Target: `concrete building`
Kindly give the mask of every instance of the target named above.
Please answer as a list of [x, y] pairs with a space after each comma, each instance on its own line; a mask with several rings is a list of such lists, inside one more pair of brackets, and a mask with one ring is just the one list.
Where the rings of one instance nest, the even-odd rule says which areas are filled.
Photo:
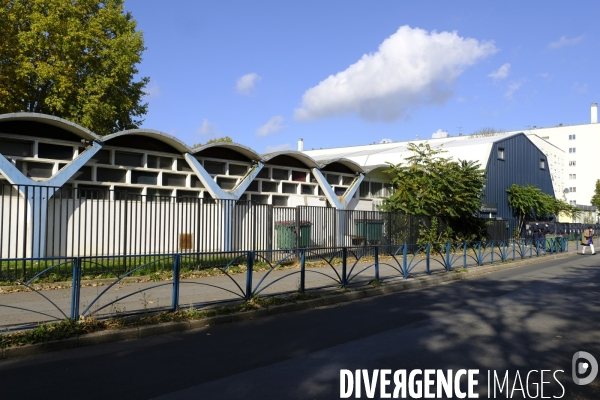
[[[184, 227], [180, 235], [199, 237], [203, 225], [215, 223], [211, 241], [215, 245], [205, 250], [231, 250], [235, 205], [245, 201], [276, 207], [315, 206], [328, 207], [338, 210], [371, 209], [371, 198], [387, 194], [380, 190], [366, 194], [363, 201], [359, 195], [359, 186], [365, 177], [383, 187], [389, 184], [389, 179], [381, 172], [386, 166], [371, 166], [364, 168], [351, 160], [340, 158], [318, 162], [302, 152], [290, 151], [260, 155], [251, 149], [235, 143], [215, 143], [193, 149], [172, 136], [149, 129], [129, 130], [101, 137], [73, 123], [51, 116], [29, 113], [0, 115], [0, 241], [9, 240], [1, 249], [0, 257], [15, 256], [41, 257], [47, 254], [75, 254], [82, 247], [97, 246], [93, 254], [106, 254], [111, 244], [113, 253], [125, 253], [133, 244], [126, 243], [131, 231], [144, 230], [144, 221], [158, 218], [170, 209], [166, 204], [176, 203], [179, 211], [173, 226]], [[164, 251], [179, 247], [160, 233], [159, 237], [135, 239], [149, 244], [147, 251]], [[77, 237], [81, 244], [60, 242], [54, 238], [64, 235], [62, 226], [70, 226], [68, 235]], [[146, 214], [132, 208], [127, 200], [137, 199], [141, 204], [152, 203], [157, 207], [145, 206]], [[110, 224], [113, 238], [97, 247], [103, 238], [104, 224]], [[213, 215], [213, 222], [201, 221], [201, 215]], [[19, 241], [29, 244], [22, 248]], [[247, 217], [237, 215], [242, 221]]]
[[[533, 142], [539, 139], [529, 137], [522, 133], [507, 134], [476, 138], [467, 136], [450, 137], [404, 142], [398, 142], [305, 151], [310, 156], [318, 162], [338, 157], [352, 160], [364, 167], [373, 164], [401, 163], [404, 159], [412, 154], [408, 149], [408, 143], [427, 143], [434, 148], [440, 148], [445, 151], [441, 156], [461, 160], [476, 161], [485, 171], [487, 180], [484, 192], [484, 204], [480, 212], [480, 217], [507, 220], [507, 229], [512, 233], [516, 223], [508, 204], [508, 197], [506, 190], [513, 184], [525, 185], [530, 184], [539, 187], [544, 193], [556, 195], [551, 168], [558, 168], [561, 150], [545, 143], [548, 154], [557, 155], [551, 159]], [[377, 183], [370, 182], [367, 177], [361, 185], [361, 194], [379, 187]]]
[[[574, 205], [581, 205], [590, 206], [596, 182], [600, 177], [600, 170], [595, 162], [600, 150], [600, 126], [598, 122], [598, 110], [597, 103], [592, 103], [590, 110], [591, 117], [589, 124], [566, 125], [560, 124], [553, 127], [542, 127], [534, 126], [530, 129], [520, 131], [532, 138], [537, 137], [548, 143], [542, 150], [548, 153], [549, 162], [554, 162], [555, 153], [550, 153], [549, 144], [563, 151], [564, 157], [561, 164], [558, 156], [556, 157], [557, 173], [556, 182], [562, 181], [562, 189], [556, 197], [561, 198]], [[506, 132], [507, 136], [515, 132]]]

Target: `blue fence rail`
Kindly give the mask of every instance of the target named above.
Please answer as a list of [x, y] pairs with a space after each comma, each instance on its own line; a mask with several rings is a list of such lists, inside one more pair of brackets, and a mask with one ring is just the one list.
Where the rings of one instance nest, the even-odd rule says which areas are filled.
[[[328, 248], [302, 248], [290, 250], [222, 252], [216, 253], [189, 253], [53, 258], [0, 259], [0, 281], [11, 283], [21, 291], [0, 294], [0, 326], [12, 329], [26, 328], [35, 324], [71, 318], [112, 318], [116, 316], [189, 307], [200, 307], [234, 301], [250, 300], [255, 296], [269, 296], [331, 288], [346, 288], [383, 280], [406, 279], [415, 276], [541, 256], [568, 251], [569, 243], [565, 236], [534, 242], [530, 240], [387, 245]], [[86, 271], [103, 272], [90, 281]], [[193, 274], [211, 271], [211, 276]], [[578, 249], [579, 244], [576, 240], [573, 245]], [[35, 275], [27, 274], [28, 270], [34, 271]]]

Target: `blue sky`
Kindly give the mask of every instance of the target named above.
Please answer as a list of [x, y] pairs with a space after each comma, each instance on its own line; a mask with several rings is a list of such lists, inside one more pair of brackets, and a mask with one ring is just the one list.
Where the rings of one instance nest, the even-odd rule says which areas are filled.
[[590, 122], [590, 102], [600, 102], [599, 29], [600, 1], [493, 2], [471, 1], [435, 1], [419, 2], [397, 1], [190, 1], [126, 0], [124, 8], [132, 13], [144, 35], [146, 50], [139, 68], [141, 76], [150, 77], [147, 100], [150, 106], [143, 127], [170, 133], [189, 145], [225, 135], [260, 152], [296, 148], [298, 138], [304, 138], [305, 149], [366, 144], [388, 139], [396, 141], [430, 137], [440, 129], [452, 135], [467, 134], [484, 127], [509, 130]]

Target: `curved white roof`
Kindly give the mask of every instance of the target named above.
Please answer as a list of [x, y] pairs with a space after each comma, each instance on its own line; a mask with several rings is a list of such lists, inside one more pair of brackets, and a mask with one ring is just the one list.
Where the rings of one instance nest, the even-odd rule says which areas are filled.
[[247, 157], [252, 160], [261, 161], [261, 156], [256, 152], [250, 148], [246, 146], [237, 143], [231, 142], [215, 142], [209, 144], [192, 149], [191, 154], [195, 154], [213, 147], [221, 147], [230, 148], [235, 151]]
[[271, 153], [263, 154], [262, 159], [265, 163], [274, 158], [278, 156], [283, 155], [291, 157], [296, 159], [300, 161], [310, 168], [321, 168], [321, 165], [311, 157], [305, 153], [293, 150], [285, 150]]
[[191, 152], [191, 149], [184, 143], [178, 139], [172, 136], [162, 132], [156, 130], [144, 129], [134, 129], [122, 131], [105, 136], [101, 137], [101, 142], [106, 142], [112, 139], [123, 136], [134, 135], [143, 136], [153, 138], [161, 141], [171, 146], [182, 153]]
[[31, 121], [43, 123], [63, 129], [80, 137], [87, 140], [98, 140], [99, 136], [96, 135], [89, 130], [77, 124], [61, 118], [54, 116], [38, 113], [20, 112], [18, 113], [13, 113], [0, 115], [0, 121], [10, 120], [11, 121]]

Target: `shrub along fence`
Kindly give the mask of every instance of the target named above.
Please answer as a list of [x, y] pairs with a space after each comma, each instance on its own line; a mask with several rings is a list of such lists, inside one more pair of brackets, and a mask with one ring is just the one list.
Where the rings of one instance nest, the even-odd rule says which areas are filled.
[[407, 278], [420, 275], [542, 256], [546, 254], [568, 251], [569, 243], [563, 236], [549, 240], [533, 242], [529, 240], [450, 243], [352, 246], [321, 248], [298, 248], [282, 250], [260, 250], [199, 253], [178, 253], [119, 256], [98, 256], [47, 258], [27, 258], [3, 261], [0, 279], [5, 284], [14, 284], [0, 296], [0, 325], [12, 329], [25, 328], [40, 323], [72, 318], [108, 318], [151, 311], [175, 310], [181, 307], [202, 307], [227, 302], [248, 300], [256, 296], [267, 296], [361, 285], [371, 282]]

